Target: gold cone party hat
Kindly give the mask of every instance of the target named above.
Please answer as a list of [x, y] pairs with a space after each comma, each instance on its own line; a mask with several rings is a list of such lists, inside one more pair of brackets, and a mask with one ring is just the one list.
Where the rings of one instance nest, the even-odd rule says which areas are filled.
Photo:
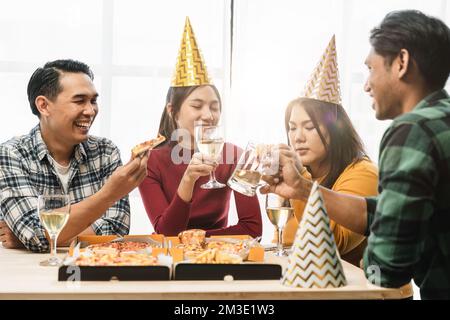
[[319, 63], [316, 67], [305, 87], [303, 96], [309, 98], [337, 104], [341, 104], [340, 88], [336, 49], [335, 36], [333, 35]]
[[284, 270], [281, 281], [283, 285], [294, 287], [307, 288], [317, 288], [338, 287], [345, 286], [347, 283], [340, 260], [333, 234], [330, 228], [329, 219], [326, 211], [321, 193], [317, 182], [315, 182], [312, 188], [303, 216], [296, 234], [293, 246], [293, 250], [289, 257], [287, 266]]
[[176, 87], [181, 87], [201, 85], [212, 84], [210, 79], [202, 56], [197, 44], [195, 36], [188, 17], [186, 17], [186, 20], [183, 34], [175, 71], [172, 80], [171, 86]]

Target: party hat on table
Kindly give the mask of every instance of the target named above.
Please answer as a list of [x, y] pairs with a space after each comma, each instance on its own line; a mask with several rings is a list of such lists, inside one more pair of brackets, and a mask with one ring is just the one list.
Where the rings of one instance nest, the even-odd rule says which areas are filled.
[[323, 101], [337, 104], [341, 104], [340, 86], [337, 59], [335, 36], [333, 35], [321, 59], [312, 74], [304, 89], [303, 97], [310, 98]]
[[317, 288], [338, 287], [345, 286], [347, 283], [340, 260], [333, 234], [330, 228], [330, 224], [318, 183], [316, 181], [313, 186], [301, 221], [298, 228], [293, 245], [293, 249], [288, 259], [288, 264], [284, 271], [281, 281], [283, 285], [294, 287], [309, 288]]
[[212, 84], [207, 71], [205, 63], [198, 46], [189, 18], [187, 16], [183, 34], [175, 71], [172, 80], [171, 87], [182, 87]]

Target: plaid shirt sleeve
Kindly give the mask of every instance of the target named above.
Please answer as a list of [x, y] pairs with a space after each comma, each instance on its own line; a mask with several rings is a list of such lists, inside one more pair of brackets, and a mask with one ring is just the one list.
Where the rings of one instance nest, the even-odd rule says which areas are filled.
[[[438, 178], [434, 157], [436, 150], [433, 140], [418, 123], [410, 122], [403, 122], [394, 125], [388, 130], [383, 138], [380, 149], [380, 185], [381, 191], [376, 202], [372, 199], [367, 199], [368, 211], [368, 224], [370, 228], [370, 235], [368, 239], [368, 245], [364, 255], [364, 265], [366, 276], [377, 281], [382, 287], [399, 287], [409, 282], [413, 276], [414, 266], [419, 261], [424, 244], [426, 235], [430, 226], [430, 218], [433, 213], [434, 194], [433, 190], [437, 184]], [[375, 272], [378, 268], [379, 279], [374, 279]]]
[[372, 196], [374, 197], [368, 197], [366, 198], [367, 214], [367, 222], [366, 229], [364, 234], [367, 238], [370, 234], [370, 227], [372, 224], [374, 217], [376, 209], [377, 201], [377, 196]]
[[44, 252], [49, 250], [49, 244], [42, 226], [36, 213], [38, 191], [34, 187], [29, 178], [28, 170], [17, 155], [11, 149], [6, 146], [0, 146], [0, 209], [3, 213], [5, 222], [12, 231], [25, 246], [28, 249], [35, 252]]
[[[128, 195], [118, 201], [111, 207], [107, 210], [103, 216], [92, 224], [92, 228], [97, 235], [126, 235], [129, 233], [130, 219], [130, 209], [129, 198]], [[118, 149], [115, 145], [110, 159], [110, 161], [107, 165], [103, 167], [103, 181], [105, 182], [122, 163]]]

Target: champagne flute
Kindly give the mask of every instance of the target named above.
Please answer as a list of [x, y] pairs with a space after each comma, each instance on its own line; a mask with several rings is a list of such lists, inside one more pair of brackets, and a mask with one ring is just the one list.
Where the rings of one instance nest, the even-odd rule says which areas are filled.
[[66, 224], [69, 218], [70, 208], [70, 200], [69, 195], [53, 195], [38, 195], [38, 214], [41, 222], [51, 239], [51, 254], [49, 259], [39, 263], [43, 266], [57, 266], [61, 264], [61, 260], [57, 256], [57, 239], [59, 234]]
[[[210, 157], [214, 159], [218, 159], [223, 149], [224, 142], [223, 127], [216, 125], [210, 125], [196, 124], [194, 129], [195, 133], [195, 139], [198, 149], [201, 153]], [[227, 185], [221, 183], [216, 180], [215, 173], [215, 169], [213, 169], [210, 174], [210, 178], [208, 182], [200, 186], [203, 189], [214, 189], [223, 188]]]
[[294, 210], [291, 206], [289, 199], [286, 199], [272, 193], [266, 194], [265, 203], [265, 207], [268, 218], [275, 227], [277, 231], [278, 236], [276, 256], [286, 256], [289, 254], [283, 249], [282, 238], [283, 234], [283, 230], [289, 220], [293, 215]]

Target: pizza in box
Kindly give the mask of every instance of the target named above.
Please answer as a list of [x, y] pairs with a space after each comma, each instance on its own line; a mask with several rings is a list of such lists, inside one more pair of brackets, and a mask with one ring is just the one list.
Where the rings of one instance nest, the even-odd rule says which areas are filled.
[[175, 247], [183, 249], [184, 259], [194, 263], [227, 264], [238, 264], [243, 262], [247, 259], [251, 247], [257, 244], [257, 239], [248, 239], [244, 240], [229, 238], [207, 238], [205, 230], [197, 229], [192, 229], [181, 232], [178, 236], [181, 243]]
[[79, 247], [74, 251], [73, 256], [68, 259], [65, 264], [74, 264], [78, 266], [153, 266], [159, 264], [158, 258], [152, 255], [152, 248], [154, 248], [153, 243], [133, 241], [120, 241], [116, 242], [112, 242], [93, 244], [81, 249]]

